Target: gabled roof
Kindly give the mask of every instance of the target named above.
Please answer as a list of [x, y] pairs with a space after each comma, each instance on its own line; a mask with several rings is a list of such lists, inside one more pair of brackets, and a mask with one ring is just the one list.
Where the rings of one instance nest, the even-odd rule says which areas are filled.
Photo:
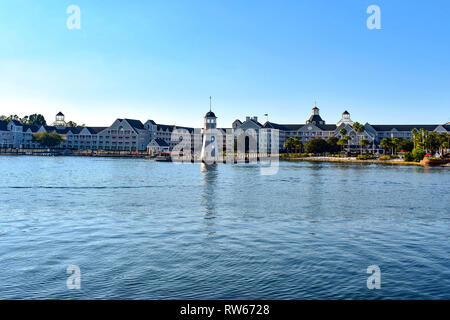
[[305, 125], [303, 124], [279, 124], [267, 121], [264, 125], [264, 128], [269, 128], [276, 129], [284, 131], [295, 131], [299, 129]]
[[78, 134], [82, 131], [84, 127], [79, 126], [77, 127], [68, 127], [68, 129], [67, 133], [70, 132], [72, 132], [74, 134]]
[[291, 131], [296, 131], [300, 129], [306, 125], [303, 124], [283, 124], [282, 126], [286, 129], [284, 130]]
[[324, 122], [320, 115], [311, 115], [309, 119], [308, 120], [309, 123], [316, 124], [314, 123], [319, 124], [320, 122]]
[[275, 123], [267, 121], [265, 122], [263, 127], [265, 128], [269, 128], [281, 130], [285, 130], [285, 129], [282, 125]]
[[[297, 131], [307, 125], [303, 124], [278, 124], [270, 122], [266, 122], [264, 125], [265, 128], [271, 128], [280, 130], [285, 131]], [[326, 131], [333, 131], [337, 128], [335, 124], [323, 124], [325, 125], [317, 124], [311, 124], [314, 125], [320, 129]]]
[[423, 129], [428, 131], [432, 131], [439, 125], [375, 125], [369, 124], [377, 131], [391, 131], [395, 129], [398, 131], [410, 131], [415, 128], [416, 130]]
[[164, 131], [173, 132], [174, 129], [185, 129], [192, 133], [194, 132], [194, 129], [189, 127], [176, 126], [172, 125], [157, 124], [157, 130], [160, 131], [160, 130]]
[[59, 134], [67, 134], [70, 130], [72, 128], [68, 127], [56, 127], [55, 132], [57, 132]]
[[135, 129], [142, 129], [140, 130], [144, 129], [144, 125], [143, 124], [140, 120], [128, 119], [122, 119], [124, 120], [130, 124], [130, 126], [134, 128]]
[[[79, 134], [84, 127], [66, 127], [48, 126], [44, 126], [44, 129], [48, 132], [57, 132], [58, 134], [62, 134], [64, 135], [68, 133], [68, 132], [72, 132], [74, 134]], [[41, 127], [38, 127], [38, 131], [39, 129]]]
[[92, 134], [97, 134], [107, 128], [108, 127], [84, 127]]
[[334, 124], [316, 124], [316, 126], [325, 131], [333, 131], [337, 129], [337, 126]]
[[7, 126], [8, 122], [3, 120], [0, 120], [0, 131], [7, 131]]
[[157, 139], [153, 139], [151, 143], [155, 142], [158, 146], [162, 147], [166, 147], [170, 146], [166, 143], [166, 141], [160, 138], [155, 138]]
[[50, 126], [44, 125], [44, 129], [48, 132], [51, 132], [56, 131], [56, 127], [54, 126]]
[[169, 125], [157, 124], [157, 130], [160, 131], [167, 131], [172, 132], [174, 127], [174, 126]]
[[247, 119], [243, 122], [242, 122], [239, 120], [238, 119], [233, 122], [233, 123], [237, 121], [239, 121], [241, 125], [245, 124], [246, 123], [251, 123], [261, 128], [262, 127], [264, 126], [260, 123], [261, 122], [256, 121], [252, 118], [248, 118], [250, 119]]
[[251, 120], [247, 120], [253, 122], [254, 123], [260, 127], [264, 127], [263, 126], [260, 122], [253, 120], [255, 119], [249, 119]]
[[153, 125], [156, 125], [155, 121], [151, 120], [146, 121], [149, 122]]
[[11, 120], [11, 122], [12, 122], [17, 126], [23, 126], [21, 122], [17, 120]]
[[29, 128], [31, 131], [32, 132], [37, 132], [39, 130], [40, 126], [34, 125], [23, 125], [23, 132], [26, 132]]

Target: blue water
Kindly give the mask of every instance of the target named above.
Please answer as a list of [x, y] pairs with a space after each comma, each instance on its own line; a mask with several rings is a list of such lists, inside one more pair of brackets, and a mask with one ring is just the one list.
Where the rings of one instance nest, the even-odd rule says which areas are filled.
[[[281, 163], [278, 174], [270, 176], [260, 175], [259, 165], [218, 165], [202, 172], [200, 164], [157, 163], [148, 160], [60, 157], [2, 157], [0, 163], [0, 299], [287, 299], [450, 299], [450, 168], [439, 168], [321, 163]], [[377, 264], [381, 270], [381, 290], [368, 290], [366, 268]], [[81, 289], [69, 290], [66, 286], [68, 265], [78, 265], [81, 271]]]

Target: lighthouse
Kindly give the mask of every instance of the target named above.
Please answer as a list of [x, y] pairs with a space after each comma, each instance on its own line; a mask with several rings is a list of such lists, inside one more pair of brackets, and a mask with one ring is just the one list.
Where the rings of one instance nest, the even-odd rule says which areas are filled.
[[210, 97], [210, 110], [206, 114], [204, 118], [203, 137], [202, 149], [201, 154], [201, 162], [209, 162], [213, 159], [215, 159], [218, 153], [218, 150], [216, 150], [216, 145], [217, 145], [215, 140], [216, 138], [215, 134], [217, 122], [216, 121], [217, 118], [212, 110], [212, 97]]

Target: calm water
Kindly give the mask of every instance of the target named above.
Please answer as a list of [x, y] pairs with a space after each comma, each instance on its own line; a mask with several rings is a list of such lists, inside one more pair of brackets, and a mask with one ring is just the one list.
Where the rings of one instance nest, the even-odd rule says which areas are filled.
[[[281, 163], [279, 173], [272, 176], [261, 176], [258, 165], [220, 165], [203, 172], [199, 164], [178, 165], [152, 162], [147, 160], [26, 157], [0, 157], [0, 298], [76, 299], [81, 298], [112, 299], [351, 299], [355, 298], [384, 299], [401, 298], [450, 299], [450, 168], [395, 167], [372, 165], [344, 165], [325, 163]], [[380, 265], [381, 273], [381, 290], [368, 290], [366, 268], [374, 264]], [[77, 264], [81, 270], [81, 290], [68, 290], [66, 267]]]

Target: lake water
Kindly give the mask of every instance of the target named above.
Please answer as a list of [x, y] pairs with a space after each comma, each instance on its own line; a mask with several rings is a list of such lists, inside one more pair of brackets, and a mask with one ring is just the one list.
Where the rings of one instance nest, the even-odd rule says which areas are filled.
[[[450, 169], [444, 168], [296, 162], [281, 162], [277, 175], [261, 176], [258, 164], [220, 164], [202, 172], [200, 164], [157, 163], [148, 160], [60, 157], [3, 157], [0, 162], [0, 299], [7, 299], [252, 299], [450, 299]], [[68, 265], [78, 265], [81, 271], [81, 289], [69, 290], [66, 285]], [[381, 271], [381, 290], [368, 290], [366, 268], [377, 264]]]

